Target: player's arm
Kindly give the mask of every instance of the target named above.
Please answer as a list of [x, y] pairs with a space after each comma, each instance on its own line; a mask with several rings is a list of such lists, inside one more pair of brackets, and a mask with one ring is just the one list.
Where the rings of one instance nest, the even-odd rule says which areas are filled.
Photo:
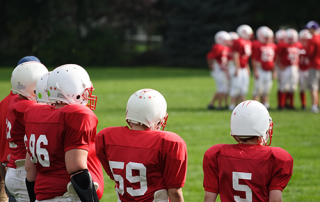
[[34, 190], [35, 180], [37, 175], [37, 171], [35, 166], [32, 162], [29, 154], [27, 151], [26, 155], [25, 164], [25, 169], [27, 173], [26, 178], [26, 185], [30, 201], [33, 202], [36, 200], [36, 196]]
[[2, 163], [0, 160], [0, 181], [4, 180], [5, 179], [6, 167], [2, 165]]
[[184, 202], [184, 200], [182, 190], [181, 188], [170, 188], [172, 189], [168, 189], [168, 191], [169, 197], [171, 202]]
[[97, 202], [99, 201], [94, 186], [90, 173], [88, 172], [87, 165], [87, 161], [88, 151], [81, 149], [71, 149], [65, 153], [65, 161], [67, 172], [70, 174], [71, 178], [71, 182], [79, 197], [82, 202], [92, 201]]
[[215, 202], [218, 194], [216, 193], [205, 191], [204, 202]]
[[212, 67], [213, 61], [212, 59], [207, 59], [208, 68], [211, 70], [213, 70], [213, 65]]
[[282, 199], [282, 191], [278, 190], [271, 190], [269, 193], [269, 202], [280, 202], [284, 201]]
[[239, 75], [238, 74], [238, 70], [240, 69], [240, 53], [235, 51], [233, 54], [234, 61], [236, 68], [235, 76]]

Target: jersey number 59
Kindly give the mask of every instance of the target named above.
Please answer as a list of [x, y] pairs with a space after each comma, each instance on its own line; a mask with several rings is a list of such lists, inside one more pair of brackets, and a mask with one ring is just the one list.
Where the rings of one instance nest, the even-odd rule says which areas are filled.
[[[123, 195], [125, 191], [131, 195], [132, 196], [140, 196], [145, 194], [148, 188], [147, 185], [146, 167], [142, 164], [140, 163], [130, 162], [125, 166], [126, 172], [126, 176], [123, 176], [131, 183], [135, 183], [140, 182], [140, 188], [138, 189], [134, 189], [131, 187], [124, 187], [124, 180], [122, 176], [114, 173], [114, 169], [124, 169], [124, 162], [113, 161], [109, 161], [109, 166], [114, 178], [114, 180], [118, 182], [118, 187], [115, 188], [118, 193], [122, 195]], [[132, 174], [132, 170], [136, 170], [140, 171], [138, 176], [133, 176]]]

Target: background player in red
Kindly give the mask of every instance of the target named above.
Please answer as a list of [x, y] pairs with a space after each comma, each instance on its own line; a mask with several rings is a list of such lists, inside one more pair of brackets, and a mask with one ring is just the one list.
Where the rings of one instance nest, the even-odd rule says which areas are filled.
[[27, 148], [26, 163], [27, 177], [26, 181], [29, 193], [33, 193], [38, 201], [48, 200], [53, 201], [98, 201], [102, 196], [104, 187], [102, 171], [101, 165], [96, 156], [94, 150], [94, 143], [96, 132], [96, 128], [98, 121], [95, 115], [90, 109], [95, 109], [97, 97], [92, 95], [93, 87], [88, 74], [80, 65], [71, 64], [58, 67], [50, 73], [47, 83], [47, 88], [50, 102], [54, 105], [35, 104], [29, 107], [25, 114], [26, 128], [26, 134], [25, 143]]
[[143, 89], [134, 93], [128, 100], [126, 112], [126, 121], [130, 127], [108, 127], [99, 132], [96, 139], [96, 147], [97, 155], [110, 178], [115, 181], [115, 188], [119, 201], [169, 202], [184, 202], [181, 186], [182, 188], [185, 182], [187, 167], [187, 153], [186, 144], [181, 137], [174, 133], [170, 132], [162, 131], [166, 125], [167, 117], [167, 105], [164, 97], [158, 91], [150, 89]]
[[[210, 51], [206, 56], [209, 69], [210, 69], [210, 74], [214, 79], [216, 83], [216, 91], [209, 105], [208, 104], [208, 109], [215, 109], [214, 104], [217, 99], [218, 101], [218, 105], [217, 109], [227, 108], [228, 104], [229, 81], [228, 66], [227, 68], [228, 62], [228, 57], [230, 50], [228, 46], [230, 40], [230, 36], [227, 32], [223, 31], [218, 31], [215, 36], [215, 43], [212, 47]], [[224, 107], [222, 107], [222, 102], [224, 102]]]
[[299, 85], [300, 97], [302, 108], [304, 111], [306, 108], [306, 97], [305, 92], [308, 88], [309, 76], [309, 70], [308, 72], [309, 64], [309, 59], [307, 55], [306, 54], [306, 49], [308, 41], [309, 40], [310, 40], [312, 36], [308, 30], [306, 29], [304, 29], [299, 32], [299, 39], [302, 45], [301, 49], [300, 49], [299, 68]]
[[250, 70], [248, 62], [250, 56], [252, 52], [251, 48], [252, 48], [251, 40], [253, 32], [250, 26], [246, 25], [242, 25], [237, 28], [237, 32], [240, 38], [236, 40], [234, 40], [232, 50], [234, 54], [234, 59], [235, 67], [229, 69], [231, 81], [230, 92], [231, 102], [230, 100], [229, 110], [233, 110], [237, 102], [244, 100], [246, 95], [248, 91]]
[[[8, 105], [9, 100], [13, 97], [18, 97], [18, 95], [17, 94], [13, 94], [11, 90], [9, 94], [9, 95], [4, 98], [0, 103], [0, 180], [1, 184], [0, 191], [2, 193], [4, 193], [5, 185], [4, 187], [4, 182], [6, 171], [6, 165], [9, 161], [8, 160], [10, 152], [9, 147], [9, 145], [7, 141], [7, 126], [6, 121], [7, 117]], [[19, 60], [19, 61], [17, 65], [19, 65], [25, 62], [33, 61], [40, 62], [40, 61], [37, 57], [33, 56], [26, 56]], [[14, 202], [15, 200], [13, 196], [8, 192], [10, 202]], [[3, 198], [7, 197], [2, 194], [2, 198]]]
[[309, 70], [309, 83], [310, 93], [311, 91], [312, 104], [311, 111], [315, 113], [319, 113], [319, 100], [320, 78], [320, 40], [319, 25], [316, 21], [311, 21], [307, 23], [306, 27], [309, 31], [312, 36], [312, 37], [308, 42], [308, 44], [306, 50], [310, 63]]
[[7, 139], [9, 143], [10, 153], [10, 157], [7, 166], [8, 167], [5, 182], [8, 191], [15, 197], [16, 201], [29, 201], [27, 190], [25, 183], [26, 173], [24, 166], [25, 162], [26, 151], [24, 143], [25, 128], [24, 115], [26, 109], [31, 105], [35, 103], [36, 96], [35, 91], [36, 84], [38, 80], [44, 73], [48, 72], [47, 68], [41, 63], [31, 61], [33, 62], [26, 62], [22, 63], [15, 68], [12, 73], [11, 79], [12, 91], [14, 94], [18, 94], [18, 97], [13, 97], [9, 100], [6, 124], [7, 126]]
[[285, 43], [279, 44], [277, 49], [278, 59], [278, 64], [282, 72], [281, 80], [280, 81], [279, 86], [281, 93], [281, 100], [280, 104], [279, 109], [283, 109], [285, 107], [287, 96], [289, 100], [289, 108], [294, 110], [294, 92], [297, 88], [298, 83], [299, 79], [299, 74], [298, 70], [299, 66], [299, 58], [300, 50], [302, 46], [300, 42], [298, 42], [298, 34], [296, 30], [292, 29], [286, 29], [286, 38]]
[[[276, 61], [275, 68], [278, 85], [277, 97], [278, 105], [278, 109], [283, 109], [279, 106], [281, 105], [281, 101], [282, 93], [280, 89], [280, 85], [282, 82], [281, 83], [282, 77], [283, 69], [280, 68], [280, 65], [278, 61], [280, 60], [279, 58], [278, 51], [276, 53]], [[279, 29], [281, 30], [276, 31], [275, 35], [275, 39], [277, 47], [278, 50], [278, 46], [279, 47], [284, 46], [285, 42], [286, 35], [286, 31], [283, 29]]]
[[[259, 101], [248, 100], [239, 104], [233, 111], [231, 115], [231, 134], [238, 144], [218, 144], [211, 147], [205, 152], [203, 162], [204, 179], [203, 184], [205, 191], [204, 202], [214, 202], [219, 193], [221, 201], [282, 201], [282, 192], [291, 178], [293, 169], [293, 160], [290, 154], [283, 149], [276, 147], [270, 147], [273, 130], [273, 123], [266, 108]], [[271, 141], [267, 144], [269, 137]]]
[[269, 99], [269, 94], [271, 90], [273, 82], [273, 78], [275, 78], [274, 64], [275, 58], [276, 46], [273, 42], [273, 32], [269, 27], [263, 26], [257, 29], [257, 40], [253, 41], [252, 46], [252, 67], [254, 74], [255, 79], [253, 95], [253, 100], [260, 100], [265, 106], [268, 110], [270, 108]]

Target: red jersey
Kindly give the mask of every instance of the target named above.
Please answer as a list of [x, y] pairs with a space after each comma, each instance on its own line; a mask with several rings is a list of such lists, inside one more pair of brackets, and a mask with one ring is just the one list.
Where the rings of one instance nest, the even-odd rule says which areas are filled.
[[10, 130], [11, 128], [10, 126], [12, 125], [7, 125], [7, 116], [9, 101], [13, 97], [17, 97], [19, 96], [14, 94], [13, 95], [12, 90], [9, 95], [4, 98], [0, 103], [0, 149], [1, 147], [0, 156], [0, 161], [3, 163], [8, 163], [8, 156], [10, 153], [9, 144], [7, 140], [7, 132], [11, 131]]
[[[62, 196], [67, 190], [67, 185], [70, 181], [70, 176], [66, 170], [65, 159], [65, 153], [72, 149], [83, 149], [88, 151], [88, 163], [95, 153], [90, 151], [94, 144], [96, 133], [96, 128], [98, 121], [94, 113], [84, 105], [76, 104], [67, 105], [59, 109], [56, 109], [52, 106], [44, 104], [34, 104], [27, 109], [25, 114], [26, 132], [25, 144], [33, 162], [37, 170], [37, 175], [34, 188], [37, 200], [51, 199], [57, 196]], [[88, 169], [94, 181], [99, 183], [99, 188], [97, 193], [99, 198], [101, 198], [104, 188], [99, 175], [99, 171], [96, 172], [95, 170], [101, 169], [101, 165], [96, 158], [93, 162], [92, 160], [93, 165], [89, 165]]]
[[286, 43], [279, 43], [278, 46], [277, 53], [280, 59], [280, 63], [285, 67], [290, 66], [298, 66], [299, 64], [299, 59], [300, 49], [302, 48], [302, 44], [299, 42], [295, 42], [297, 43], [290, 44], [290, 45]]
[[257, 40], [254, 40], [252, 44], [252, 58], [260, 63], [263, 70], [267, 71], [271, 71], [274, 67], [275, 54], [276, 50], [276, 45], [273, 43], [264, 44]]
[[240, 201], [240, 199], [247, 199], [247, 201], [269, 201], [269, 190], [283, 190], [286, 186], [292, 176], [293, 160], [290, 154], [281, 148], [258, 145], [240, 144], [219, 144], [213, 146], [207, 150], [204, 156], [203, 162], [204, 180], [203, 184], [205, 191], [207, 191], [220, 194], [221, 201]]
[[15, 161], [18, 160], [25, 159], [26, 154], [26, 150], [24, 142], [25, 131], [25, 127], [24, 114], [27, 108], [37, 102], [29, 100], [28, 100], [24, 98], [20, 98], [13, 95], [9, 101], [7, 116], [7, 128], [8, 132], [7, 135], [7, 139], [9, 143], [10, 153], [10, 157], [9, 162], [7, 166], [12, 168], [16, 168], [16, 166]]
[[152, 202], [154, 199], [154, 194], [157, 190], [183, 187], [185, 182], [187, 167], [187, 153], [186, 144], [181, 137], [176, 134], [171, 132], [146, 130], [142, 131], [132, 130], [127, 127], [108, 127], [99, 132], [96, 139], [96, 147], [97, 155], [110, 178], [116, 182], [115, 188], [121, 201], [139, 201]]
[[316, 34], [318, 35], [313, 35], [312, 39], [309, 40], [308, 43], [306, 51], [307, 51], [307, 56], [309, 57], [310, 63], [310, 67], [320, 70], [320, 34]]
[[234, 52], [238, 52], [240, 57], [239, 59], [240, 63], [240, 67], [242, 68], [246, 68], [248, 64], [249, 57], [251, 56], [252, 52], [252, 44], [250, 40], [246, 40], [242, 38], [238, 38], [240, 39], [234, 40], [233, 46], [233, 50]]
[[219, 44], [214, 44], [213, 46], [212, 44], [212, 49], [207, 53], [206, 58], [209, 59], [213, 59], [217, 61], [220, 66], [227, 66], [228, 62], [228, 56], [230, 51], [229, 47]]

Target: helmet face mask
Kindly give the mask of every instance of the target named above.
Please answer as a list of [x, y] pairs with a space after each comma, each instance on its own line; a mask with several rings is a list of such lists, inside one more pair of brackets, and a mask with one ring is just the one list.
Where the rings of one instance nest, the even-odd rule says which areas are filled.
[[167, 112], [167, 104], [165, 98], [158, 91], [151, 89], [142, 89], [135, 92], [129, 99], [127, 103], [126, 116], [126, 121], [129, 123], [144, 125], [152, 130], [163, 130], [166, 126], [168, 116]]
[[[237, 105], [237, 106], [233, 111], [231, 117], [230, 123], [231, 127], [231, 136], [239, 136], [239, 138], [244, 137], [248, 138], [252, 137], [257, 136], [261, 138], [261, 144], [268, 146], [271, 144], [272, 137], [273, 133], [273, 123], [271, 118], [269, 115], [268, 111], [265, 106], [260, 103], [261, 102], [251, 100], [247, 100]], [[269, 144], [267, 143], [270, 138]]]
[[82, 96], [89, 101], [88, 102], [86, 105], [88, 107], [92, 110], [95, 110], [96, 108], [97, 101], [97, 97], [96, 95], [92, 95], [92, 93], [94, 89], [93, 87], [89, 87], [91, 88], [86, 88], [84, 94], [83, 92]]

